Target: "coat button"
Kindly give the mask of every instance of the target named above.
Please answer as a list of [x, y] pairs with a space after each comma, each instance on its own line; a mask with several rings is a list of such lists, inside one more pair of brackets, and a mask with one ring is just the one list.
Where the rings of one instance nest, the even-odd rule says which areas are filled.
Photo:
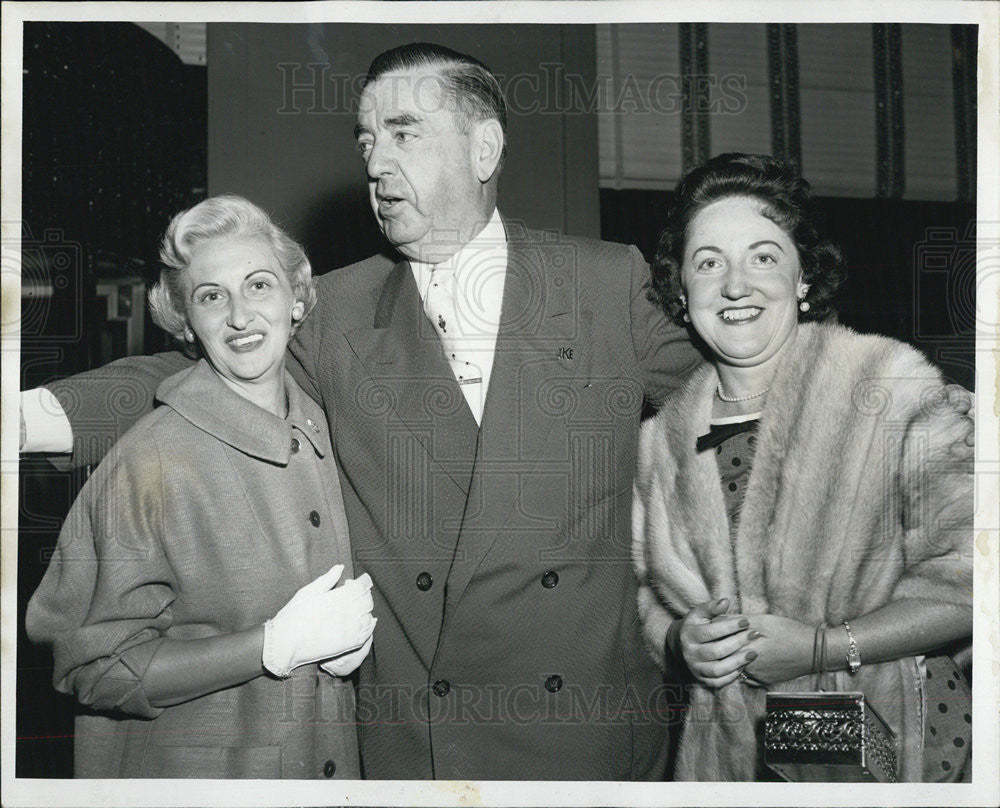
[[563, 684], [563, 678], [559, 675], [550, 675], [545, 682], [545, 687], [548, 692], [554, 693], [560, 690]]
[[541, 578], [541, 583], [544, 588], [548, 589], [552, 589], [558, 584], [559, 578], [558, 574], [554, 571], [549, 570], [544, 573]]
[[309, 513], [309, 520], [314, 527], [318, 527], [321, 522], [320, 514], [314, 510]]
[[435, 681], [432, 688], [435, 694], [442, 698], [450, 692], [450, 683], [446, 680], [441, 679], [436, 681]]
[[323, 767], [323, 773], [326, 778], [332, 778], [336, 771], [336, 765], [334, 760], [331, 759], [326, 761]]
[[293, 437], [291, 441], [291, 451], [293, 454], [298, 452], [300, 448], [300, 443], [297, 438]]
[[426, 571], [419, 574], [416, 579], [416, 585], [419, 590], [424, 591], [429, 590], [433, 584], [433, 577]]

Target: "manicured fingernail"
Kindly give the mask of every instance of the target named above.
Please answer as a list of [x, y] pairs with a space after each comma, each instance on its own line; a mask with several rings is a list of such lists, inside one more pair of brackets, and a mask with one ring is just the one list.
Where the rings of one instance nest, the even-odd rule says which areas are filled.
[[748, 619], [744, 618], [739, 621], [739, 628], [744, 629], [748, 628], [749, 627], [749, 623]]
[[749, 651], [745, 658], [747, 662], [752, 662], [757, 658], [758, 654], [754, 651]]
[[748, 637], [752, 640], [760, 637], [761, 636], [760, 632], [756, 630], [753, 630], [749, 632]]

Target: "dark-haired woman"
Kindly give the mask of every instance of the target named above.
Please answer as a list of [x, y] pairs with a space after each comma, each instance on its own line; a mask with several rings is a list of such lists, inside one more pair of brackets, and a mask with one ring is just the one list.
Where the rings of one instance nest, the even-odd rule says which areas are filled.
[[900, 780], [955, 780], [968, 762], [971, 716], [967, 685], [948, 657], [933, 652], [972, 637], [972, 467], [965, 445], [968, 421], [949, 404], [940, 375], [917, 351], [889, 338], [862, 335], [828, 322], [832, 297], [842, 276], [840, 251], [817, 235], [808, 183], [769, 156], [724, 154], [693, 170], [680, 183], [653, 268], [653, 295], [675, 321], [688, 324], [708, 360], [643, 428], [634, 504], [634, 554], [640, 580], [640, 607], [649, 648], [666, 669], [691, 677], [690, 702], [677, 756], [676, 779], [750, 780], [764, 777], [761, 730], [766, 690], [811, 691], [820, 672], [825, 689], [862, 691], [897, 735]]

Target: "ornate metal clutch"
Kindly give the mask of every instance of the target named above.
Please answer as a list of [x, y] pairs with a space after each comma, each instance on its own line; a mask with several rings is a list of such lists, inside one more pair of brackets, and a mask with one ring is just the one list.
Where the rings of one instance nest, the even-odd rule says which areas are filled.
[[768, 692], [766, 699], [766, 715], [764, 727], [764, 745], [765, 763], [787, 781], [801, 782], [897, 782], [896, 736], [860, 692], [808, 692], [786, 693]]

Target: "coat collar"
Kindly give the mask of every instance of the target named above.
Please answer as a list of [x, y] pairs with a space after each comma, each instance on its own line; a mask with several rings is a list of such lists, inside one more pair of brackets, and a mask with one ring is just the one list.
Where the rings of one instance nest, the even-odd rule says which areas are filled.
[[306, 438], [320, 457], [327, 453], [329, 445], [323, 415], [286, 371], [285, 378], [289, 404], [288, 417], [283, 420], [246, 399], [227, 386], [206, 361], [202, 358], [193, 366], [165, 379], [158, 387], [156, 397], [193, 425], [245, 454], [270, 462], [285, 465], [290, 461], [293, 432]]

